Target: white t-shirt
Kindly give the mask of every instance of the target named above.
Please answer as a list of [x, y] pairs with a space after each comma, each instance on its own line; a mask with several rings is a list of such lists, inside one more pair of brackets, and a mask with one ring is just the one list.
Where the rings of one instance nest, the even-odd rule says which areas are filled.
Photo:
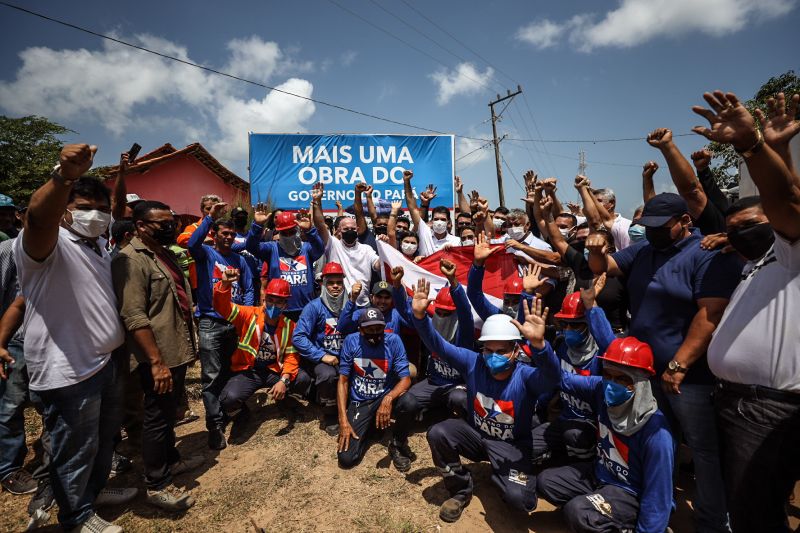
[[432, 254], [442, 249], [445, 245], [449, 244], [452, 246], [461, 246], [461, 239], [447, 232], [442, 239], [436, 237], [432, 230], [424, 221], [420, 221], [420, 224], [416, 227], [419, 240], [419, 255], [424, 257]]
[[356, 282], [362, 282], [362, 290], [356, 302], [357, 306], [365, 306], [369, 304], [369, 285], [374, 267], [379, 261], [378, 255], [371, 246], [356, 242], [354, 246], [348, 247], [339, 239], [331, 235], [325, 249], [325, 256], [328, 262], [338, 262], [342, 267], [345, 274], [344, 278], [345, 288], [348, 295]]
[[[529, 232], [528, 233], [525, 238], [520, 242], [532, 248], [552, 252], [552, 248], [548, 243]], [[520, 250], [515, 250], [509, 249], [508, 252], [525, 259], [531, 263], [535, 263], [534, 259], [524, 252]], [[506, 234], [499, 238], [491, 240], [489, 244], [502, 244], [511, 238]]]
[[719, 325], [715, 331], [707, 353], [708, 366], [718, 378], [735, 383], [751, 385], [759, 385], [775, 389], [800, 393], [800, 240], [791, 244], [777, 234], [773, 248], [759, 261], [748, 263], [743, 274], [743, 278], [733, 294]]
[[622, 216], [617, 213], [611, 229], [611, 233], [614, 239], [615, 246], [617, 250], [621, 250], [629, 246], [630, 246], [630, 239], [628, 231], [632, 221]]
[[81, 239], [64, 228], [59, 228], [58, 240], [52, 253], [42, 262], [35, 261], [26, 254], [23, 248], [24, 230], [14, 242], [14, 258], [17, 265], [20, 288], [26, 302], [24, 325], [25, 358], [30, 378], [30, 389], [35, 390], [50, 390], [75, 384], [87, 379], [102, 369], [110, 358], [110, 353], [124, 342], [124, 331], [117, 309], [117, 301], [112, 282], [110, 257], [103, 247], [100, 256]]

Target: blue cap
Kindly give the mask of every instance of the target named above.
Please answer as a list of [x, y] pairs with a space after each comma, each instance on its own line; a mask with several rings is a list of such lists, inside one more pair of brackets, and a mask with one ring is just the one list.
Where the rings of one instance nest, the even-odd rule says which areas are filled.
[[359, 320], [359, 327], [371, 326], [372, 325], [378, 325], [385, 326], [386, 322], [383, 314], [378, 308], [372, 307], [367, 307], [364, 311]]
[[12, 208], [16, 209], [16, 207], [13, 202], [13, 201], [10, 197], [6, 195], [0, 194], [0, 208]]
[[688, 206], [686, 202], [680, 195], [673, 193], [661, 193], [650, 199], [645, 205], [641, 216], [636, 222], [641, 225], [647, 227], [660, 227], [667, 223], [670, 219], [680, 217], [688, 213]]

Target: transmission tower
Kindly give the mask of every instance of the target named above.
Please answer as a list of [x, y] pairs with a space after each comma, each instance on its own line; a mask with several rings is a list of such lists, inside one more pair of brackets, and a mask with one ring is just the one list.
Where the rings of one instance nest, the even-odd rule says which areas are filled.
[[585, 175], [586, 170], [587, 166], [585, 156], [585, 152], [582, 148], [580, 149], [579, 150], [579, 154], [578, 173], [581, 175]]

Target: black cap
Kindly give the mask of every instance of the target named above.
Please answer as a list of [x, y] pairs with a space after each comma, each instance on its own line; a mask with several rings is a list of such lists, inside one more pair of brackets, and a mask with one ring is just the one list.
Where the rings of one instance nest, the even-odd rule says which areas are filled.
[[382, 312], [378, 309], [374, 307], [369, 307], [364, 310], [359, 320], [359, 327], [362, 327], [374, 325], [380, 325], [385, 326], [386, 324], [384, 316]]
[[382, 292], [387, 292], [391, 294], [391, 286], [385, 281], [378, 281], [373, 285], [371, 293], [372, 295], [376, 295]]
[[667, 223], [670, 219], [683, 216], [688, 213], [688, 206], [686, 202], [680, 195], [673, 193], [661, 193], [650, 199], [645, 205], [641, 216], [636, 222], [641, 225], [647, 227], [660, 227]]
[[240, 206], [239, 206], [232, 208], [231, 213], [230, 212], [231, 217], [235, 216], [238, 214], [244, 213], [247, 214], [247, 210]]

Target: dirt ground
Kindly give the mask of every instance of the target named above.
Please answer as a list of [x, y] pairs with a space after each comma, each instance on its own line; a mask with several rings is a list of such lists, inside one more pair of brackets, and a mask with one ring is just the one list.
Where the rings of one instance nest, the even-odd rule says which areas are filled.
[[[373, 443], [361, 464], [349, 471], [339, 469], [336, 461], [335, 438], [327, 436], [319, 427], [320, 411], [314, 406], [295, 410], [273, 404], [264, 405], [265, 395], [259, 394], [250, 402], [254, 413], [246, 427], [233, 427], [228, 448], [218, 453], [207, 448], [203, 419], [177, 428], [178, 448], [182, 454], [202, 454], [206, 461], [198, 470], [178, 476], [175, 484], [190, 490], [198, 503], [184, 515], [173, 515], [159, 511], [144, 502], [140, 457], [134, 457], [134, 470], [110, 481], [109, 486], [135, 486], [143, 492], [128, 506], [100, 509], [99, 514], [130, 532], [207, 531], [257, 533], [261, 531], [377, 532], [488, 531], [526, 531], [553, 533], [566, 531], [559, 511], [541, 499], [538, 508], [529, 518], [511, 510], [499, 499], [491, 485], [488, 464], [470, 464], [476, 483], [475, 496], [457, 524], [446, 524], [438, 519], [438, 507], [447, 497], [441, 478], [432, 463], [422, 423], [409, 442], [418, 457], [407, 474], [401, 474], [392, 467], [386, 452], [387, 438]], [[24, 531], [27, 521], [28, 496], [13, 496], [5, 492], [0, 495], [0, 532]], [[677, 507], [670, 524], [676, 533], [691, 531], [691, 503], [693, 482], [690, 475], [682, 472], [677, 493]], [[31, 444], [39, 431], [35, 414], [29, 409], [28, 439]], [[190, 373], [189, 386], [196, 396], [198, 371]], [[53, 508], [50, 525], [41, 531], [58, 531]], [[191, 408], [202, 416], [202, 402], [192, 399]], [[792, 526], [797, 527], [800, 522], [794, 518]]]

